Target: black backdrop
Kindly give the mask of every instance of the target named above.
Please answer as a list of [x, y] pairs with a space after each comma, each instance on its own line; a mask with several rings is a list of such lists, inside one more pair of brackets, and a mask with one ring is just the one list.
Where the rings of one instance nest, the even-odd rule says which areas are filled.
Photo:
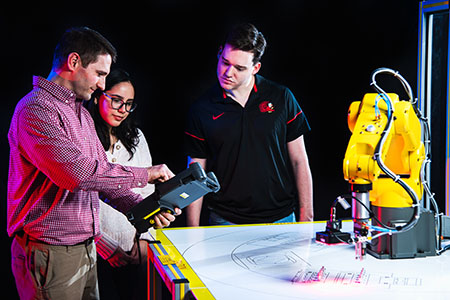
[[[53, 50], [64, 30], [73, 26], [88, 26], [101, 32], [115, 45], [119, 54], [117, 66], [128, 70], [135, 79], [136, 97], [139, 106], [136, 113], [140, 126], [147, 138], [155, 164], [165, 163], [176, 173], [185, 168], [186, 160], [183, 154], [183, 129], [187, 107], [214, 81], [218, 48], [230, 27], [237, 22], [247, 21], [255, 24], [264, 34], [269, 44], [262, 61], [261, 75], [287, 86], [292, 90], [309, 120], [312, 130], [305, 139], [314, 181], [315, 219], [322, 220], [328, 218], [329, 206], [336, 196], [348, 191], [342, 176], [342, 161], [350, 134], [346, 124], [347, 108], [352, 101], [360, 100], [366, 92], [371, 92], [369, 85], [371, 71], [383, 66], [399, 70], [416, 91], [419, 0], [292, 1], [286, 0], [245, 2], [233, 4], [223, 2], [160, 0], [112, 4], [102, 6], [77, 2], [72, 5], [25, 7], [12, 3], [10, 8], [0, 11], [2, 67], [2, 101], [0, 135], [2, 145], [1, 188], [3, 203], [1, 209], [4, 225], [6, 221], [6, 189], [8, 162], [7, 130], [16, 102], [31, 89], [31, 75], [47, 76], [50, 70]], [[10, 241], [3, 226], [1, 240], [4, 251], [5, 272], [9, 272], [9, 253]], [[405, 95], [394, 79], [384, 81], [386, 89]], [[3, 285], [14, 290], [13, 279], [11, 275]], [[185, 219], [180, 216], [173, 226], [184, 226]]]

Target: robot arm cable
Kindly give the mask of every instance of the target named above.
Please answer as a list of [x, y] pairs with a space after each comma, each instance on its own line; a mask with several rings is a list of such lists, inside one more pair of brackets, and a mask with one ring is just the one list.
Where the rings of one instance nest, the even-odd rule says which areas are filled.
[[413, 104], [417, 103], [417, 99], [415, 100], [414, 101], [412, 89], [408, 82], [400, 75], [398, 71], [393, 70], [389, 68], [378, 68], [371, 74], [372, 80], [371, 85], [375, 86], [374, 87], [379, 93], [386, 94], [376, 83], [375, 77], [379, 74], [386, 73], [390, 74], [397, 78], [400, 82], [408, 95], [409, 99], [409, 101]]
[[378, 86], [375, 79], [378, 74], [386, 73], [390, 74], [399, 79], [408, 94], [411, 103], [413, 103], [413, 94], [410, 86], [402, 76], [398, 72], [388, 68], [379, 68], [372, 73], [372, 80], [371, 84], [377, 92], [383, 95], [383, 99], [388, 102], [388, 121], [384, 130], [381, 135], [381, 138], [376, 147], [374, 157], [378, 165], [383, 172], [401, 186], [408, 194], [412, 198], [414, 212], [410, 220], [406, 225], [395, 228], [383, 224], [383, 227], [393, 230], [406, 231], [412, 228], [417, 222], [419, 218], [419, 199], [415, 192], [396, 174], [389, 169], [384, 163], [382, 157], [382, 150], [387, 137], [387, 133], [391, 130], [394, 110], [394, 106], [392, 100], [382, 88]]

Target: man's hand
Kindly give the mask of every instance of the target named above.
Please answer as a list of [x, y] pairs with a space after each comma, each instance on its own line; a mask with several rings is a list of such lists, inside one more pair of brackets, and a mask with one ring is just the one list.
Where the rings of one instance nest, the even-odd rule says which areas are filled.
[[[147, 248], [148, 242], [144, 240], [140, 240], [137, 242], [135, 241], [132, 249], [130, 254], [126, 253], [122, 248], [118, 247], [111, 257], [107, 260], [110, 265], [115, 268], [121, 267], [125, 266], [129, 264], [138, 264], [142, 262], [147, 262]], [[137, 246], [139, 242], [139, 247]]]
[[148, 182], [150, 183], [163, 182], [168, 180], [174, 176], [173, 172], [164, 164], [160, 164], [162, 165], [157, 165], [147, 168], [148, 176]]
[[108, 260], [107, 260], [110, 265], [115, 268], [125, 266], [131, 262], [132, 262], [132, 257], [125, 252], [122, 248], [118, 247], [116, 250]]
[[182, 213], [181, 209], [177, 208], [175, 208], [175, 215], [170, 214], [172, 213], [166, 212], [161, 212], [155, 215], [154, 218], [155, 222], [154, 227], [156, 229], [167, 227], [171, 224], [170, 223], [174, 221], [176, 216], [180, 215]]
[[132, 259], [130, 263], [133, 264], [145, 263], [147, 260], [147, 250], [148, 242], [144, 240], [139, 240], [137, 243], [136, 240], [131, 251], [130, 255]]
[[307, 207], [301, 207], [300, 209], [299, 222], [310, 222], [314, 221], [314, 214], [312, 205]]

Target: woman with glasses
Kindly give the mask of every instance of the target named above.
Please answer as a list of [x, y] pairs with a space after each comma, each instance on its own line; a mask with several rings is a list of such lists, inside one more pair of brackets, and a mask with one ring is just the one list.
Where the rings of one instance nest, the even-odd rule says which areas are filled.
[[[87, 103], [87, 107], [93, 118], [98, 136], [106, 152], [109, 161], [127, 166], [136, 166], [145, 167], [153, 165], [147, 142], [141, 130], [137, 128], [132, 119], [132, 113], [137, 106], [134, 99], [135, 93], [133, 84], [128, 73], [120, 69], [113, 69], [107, 77], [104, 91], [97, 90], [94, 94], [92, 100]], [[119, 295], [120, 299], [134, 299], [133, 293], [145, 292], [145, 286], [138, 291], [137, 279], [145, 280], [145, 273], [141, 272], [142, 267], [135, 266], [141, 262], [145, 264], [147, 246], [144, 240], [136, 241], [136, 230], [123, 214], [104, 202], [100, 200], [100, 227], [102, 234], [102, 238], [97, 244], [97, 252], [103, 259], [108, 261], [109, 265], [102, 260], [98, 260], [98, 275], [100, 294], [102, 298], [112, 299], [112, 294]], [[134, 192], [141, 194], [144, 198], [154, 192], [154, 185], [148, 184], [142, 188], [136, 188]], [[140, 278], [136, 278], [136, 274], [140, 274]]]

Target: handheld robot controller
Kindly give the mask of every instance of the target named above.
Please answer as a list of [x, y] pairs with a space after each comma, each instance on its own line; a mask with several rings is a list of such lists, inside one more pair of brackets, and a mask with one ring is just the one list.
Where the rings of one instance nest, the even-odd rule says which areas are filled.
[[153, 226], [154, 222], [153, 216], [162, 211], [174, 213], [175, 207], [182, 209], [206, 194], [212, 192], [216, 192], [220, 189], [220, 185], [213, 171], [206, 174], [198, 163], [192, 163], [188, 168], [167, 181], [156, 185], [155, 192], [129, 210], [126, 214], [127, 218], [135, 227], [139, 233], [146, 232], [149, 227]]

